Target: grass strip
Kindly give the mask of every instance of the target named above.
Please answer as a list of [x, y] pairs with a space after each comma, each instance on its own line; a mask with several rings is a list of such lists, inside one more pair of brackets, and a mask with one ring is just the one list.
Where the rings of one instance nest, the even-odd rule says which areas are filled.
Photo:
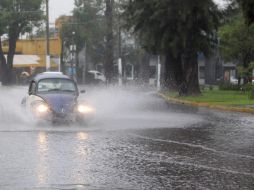
[[254, 100], [250, 100], [248, 97], [248, 93], [245, 93], [237, 91], [233, 91], [213, 90], [204, 90], [200, 96], [186, 96], [180, 97], [177, 92], [164, 92], [159, 94], [165, 99], [169, 101], [184, 104], [195, 106], [199, 106], [206, 107], [223, 110], [234, 111], [252, 113], [254, 113]]

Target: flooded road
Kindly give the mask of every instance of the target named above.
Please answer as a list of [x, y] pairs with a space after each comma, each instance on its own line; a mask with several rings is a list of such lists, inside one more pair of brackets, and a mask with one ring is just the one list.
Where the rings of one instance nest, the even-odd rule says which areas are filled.
[[22, 97], [26, 95], [27, 87], [1, 88], [0, 103], [0, 189], [69, 189], [154, 189], [198, 189], [202, 190], [211, 189], [217, 190], [222, 189], [254, 189], [254, 115], [240, 114], [166, 104], [162, 99], [158, 98], [152, 90], [140, 90], [136, 88], [127, 88], [123, 89], [109, 88], [104, 89], [88, 88], [86, 94], [82, 95], [81, 99], [85, 99], [97, 108], [96, 117], [84, 126], [76, 125], [39, 125], [33, 120], [21, 109], [20, 104]]

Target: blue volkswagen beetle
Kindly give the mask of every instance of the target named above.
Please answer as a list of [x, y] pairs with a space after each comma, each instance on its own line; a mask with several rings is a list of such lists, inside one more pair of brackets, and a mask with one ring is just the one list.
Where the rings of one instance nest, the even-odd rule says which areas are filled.
[[22, 100], [22, 104], [26, 109], [30, 113], [37, 119], [40, 119], [55, 122], [61, 122], [72, 121], [83, 122], [86, 117], [94, 112], [94, 109], [90, 106], [83, 102], [83, 103], [78, 101], [79, 91], [76, 82], [69, 77], [65, 75], [60, 72], [45, 72], [35, 76], [31, 81], [29, 87], [28, 96]]

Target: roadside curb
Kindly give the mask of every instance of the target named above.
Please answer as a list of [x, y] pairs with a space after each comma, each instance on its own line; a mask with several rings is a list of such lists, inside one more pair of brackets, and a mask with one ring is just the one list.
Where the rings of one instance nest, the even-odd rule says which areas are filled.
[[218, 105], [212, 105], [208, 103], [202, 103], [194, 102], [186, 100], [180, 100], [180, 99], [167, 96], [165, 94], [161, 93], [156, 93], [161, 97], [167, 102], [179, 104], [194, 106], [199, 107], [204, 107], [212, 109], [222, 110], [225, 111], [238, 112], [254, 114], [254, 108], [235, 107], [230, 107]]

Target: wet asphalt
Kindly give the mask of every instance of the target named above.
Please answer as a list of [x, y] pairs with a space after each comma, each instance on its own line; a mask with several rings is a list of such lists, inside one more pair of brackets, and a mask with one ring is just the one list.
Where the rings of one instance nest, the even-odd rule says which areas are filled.
[[80, 99], [85, 100], [97, 108], [96, 116], [83, 125], [78, 125], [73, 123], [57, 125], [52, 125], [47, 123], [39, 124], [20, 108], [21, 98], [26, 95], [27, 87], [17, 87], [5, 88], [1, 87], [0, 102], [0, 189], [26, 189], [30, 190], [39, 189], [88, 190], [113, 189], [129, 190], [136, 189], [191, 189], [196, 190], [220, 189], [237, 190], [254, 189], [254, 115], [219, 111], [173, 104], [168, 104], [163, 100], [156, 96], [156, 92], [150, 89], [142, 88], [87, 88], [87, 93], [81, 95]]

